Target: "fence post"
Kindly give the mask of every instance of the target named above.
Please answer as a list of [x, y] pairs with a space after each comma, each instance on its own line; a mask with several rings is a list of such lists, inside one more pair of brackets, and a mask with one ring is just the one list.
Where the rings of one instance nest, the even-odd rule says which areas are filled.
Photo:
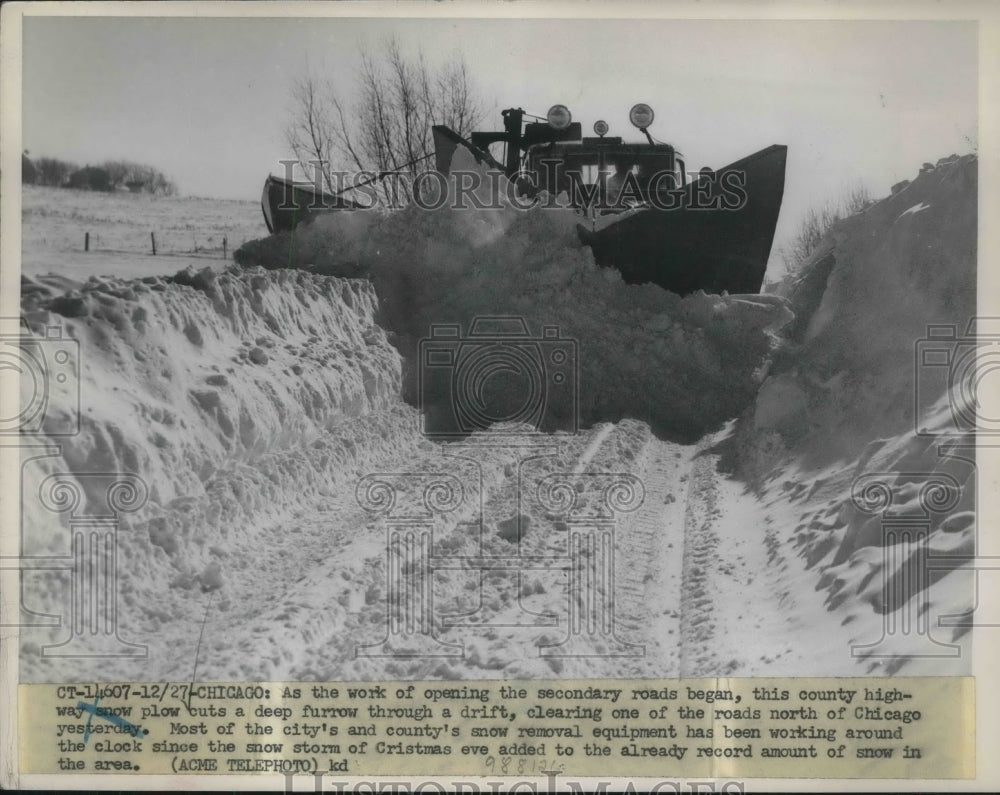
[[152, 253], [155, 257], [156, 254], [156, 248], [155, 233], [151, 231], [151, 235]]
[[89, 252], [89, 247], [90, 237], [89, 232], [85, 232], [85, 252]]
[[227, 238], [225, 235], [223, 238], [222, 244], [223, 252], [223, 257], [224, 261], [227, 257]]

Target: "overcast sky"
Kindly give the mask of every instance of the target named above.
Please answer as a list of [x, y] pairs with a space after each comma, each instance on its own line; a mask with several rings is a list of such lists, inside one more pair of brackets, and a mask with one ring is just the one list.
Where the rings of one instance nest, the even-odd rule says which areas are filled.
[[290, 154], [284, 140], [292, 79], [308, 69], [333, 76], [348, 89], [363, 47], [376, 51], [380, 40], [394, 34], [410, 52], [422, 47], [432, 62], [462, 51], [497, 126], [501, 107], [520, 106], [539, 115], [556, 102], [567, 104], [586, 132], [599, 117], [609, 121], [612, 134], [637, 137], [627, 120], [628, 107], [642, 100], [657, 113], [651, 133], [681, 149], [690, 167], [720, 166], [775, 142], [789, 145], [786, 199], [777, 237], [787, 234], [806, 208], [836, 197], [860, 180], [881, 197], [893, 182], [914, 176], [922, 163], [977, 146], [977, 30], [974, 22], [755, 22], [592, 20], [148, 19], [26, 17], [24, 21], [23, 82], [23, 145], [35, 156], [55, 156], [82, 164], [116, 158], [144, 161], [166, 172], [186, 195], [257, 199], [267, 172], [281, 173], [278, 160]]

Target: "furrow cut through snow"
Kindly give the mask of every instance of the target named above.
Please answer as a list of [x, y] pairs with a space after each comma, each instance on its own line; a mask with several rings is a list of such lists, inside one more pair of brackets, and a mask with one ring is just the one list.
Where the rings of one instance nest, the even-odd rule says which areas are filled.
[[[975, 429], [958, 424], [976, 388], [914, 367], [914, 349], [957, 354], [974, 347], [977, 160], [953, 156], [837, 225], [781, 296], [673, 295], [652, 285], [626, 285], [617, 272], [599, 268], [568, 225], [543, 212], [334, 214], [239, 249], [243, 266], [138, 279], [32, 276], [22, 282], [22, 314], [38, 337], [59, 326], [58, 349], [78, 351], [80, 391], [52, 389], [35, 449], [24, 445], [21, 472], [23, 555], [65, 558], [74, 547], [70, 516], [44, 506], [43, 489], [60, 472], [83, 496], [77, 514], [97, 513], [108, 498], [108, 478], [132, 472], [147, 490], [136, 512], [122, 515], [118, 538], [119, 636], [148, 646], [147, 658], [52, 658], [41, 649], [64, 640], [64, 627], [34, 627], [21, 633], [21, 681], [274, 680], [769, 676], [967, 673], [977, 575], [958, 566], [977, 553]], [[499, 423], [468, 435], [455, 405], [459, 350], [454, 336], [433, 336], [441, 323], [464, 336], [463, 355], [511, 345], [561, 356], [533, 359], [551, 384], [535, 427]], [[893, 509], [917, 513], [928, 484], [951, 484], [955, 500], [928, 519], [926, 548], [938, 563], [925, 582], [907, 575], [923, 553], [888, 537], [883, 515], [854, 500], [855, 478], [875, 475], [894, 493]], [[30, 571], [22, 578], [25, 615], [64, 615], [70, 601], [70, 571]], [[883, 639], [888, 621], [930, 617], [927, 635]], [[514, 378], [498, 389], [494, 417], [528, 416], [506, 410], [523, 398]], [[482, 331], [478, 318], [519, 322], [517, 334]], [[925, 340], [926, 323], [952, 324], [954, 335]], [[425, 350], [454, 355], [430, 377]], [[420, 632], [390, 632], [394, 616]], [[911, 641], [935, 654], [910, 654]]]

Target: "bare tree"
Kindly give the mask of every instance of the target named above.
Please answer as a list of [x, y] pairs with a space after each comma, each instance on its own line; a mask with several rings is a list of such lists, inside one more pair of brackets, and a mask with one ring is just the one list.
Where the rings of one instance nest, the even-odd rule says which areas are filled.
[[[328, 81], [322, 81], [311, 73], [296, 80], [292, 93], [293, 105], [292, 121], [286, 130], [286, 139], [301, 167], [315, 181], [314, 163], [321, 162], [322, 181], [330, 191], [337, 188], [331, 175], [333, 167], [378, 174], [398, 170], [411, 179], [434, 166], [428, 155], [433, 152], [432, 124], [444, 124], [465, 135], [483, 119], [484, 107], [474, 89], [466, 62], [459, 53], [437, 69], [428, 64], [422, 51], [408, 58], [395, 38], [388, 38], [378, 56], [362, 51], [353, 96], [345, 97]], [[383, 199], [395, 203], [406, 199], [398, 191], [401, 180], [391, 179], [379, 183]]]
[[55, 158], [41, 157], [34, 161], [38, 172], [37, 184], [48, 186], [61, 187], [67, 184], [72, 173], [78, 170], [78, 166], [72, 163]]
[[320, 176], [328, 189], [333, 189], [330, 171], [333, 159], [336, 154], [333, 135], [333, 108], [328, 98], [332, 95], [332, 86], [327, 82], [322, 82], [311, 74], [295, 79], [292, 91], [294, 109], [291, 122], [286, 129], [286, 139], [301, 167], [311, 179], [316, 179], [312, 172], [316, 164], [320, 164]]

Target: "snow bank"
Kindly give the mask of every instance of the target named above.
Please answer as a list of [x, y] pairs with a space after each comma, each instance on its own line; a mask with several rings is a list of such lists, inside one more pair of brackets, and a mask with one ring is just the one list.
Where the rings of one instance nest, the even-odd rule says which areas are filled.
[[[793, 285], [788, 297], [796, 317], [787, 330], [792, 342], [778, 355], [754, 403], [740, 419], [735, 441], [741, 472], [760, 487], [762, 497], [785, 513], [798, 554], [817, 571], [828, 609], [844, 614], [841, 622], [856, 629], [855, 643], [875, 642], [883, 614], [929, 615], [934, 635], [943, 643], [957, 642], [967, 633], [960, 617], [971, 611], [976, 588], [969, 572], [957, 571], [958, 556], [974, 554], [976, 506], [974, 436], [957, 423], [954, 408], [966, 408], [975, 391], [949, 383], [948, 367], [926, 361], [920, 352], [928, 347], [955, 352], [970, 345], [966, 327], [976, 310], [977, 158], [952, 156], [924, 169], [914, 181], [894, 186], [894, 193], [834, 227]], [[929, 556], [954, 556], [926, 569], [884, 524], [886, 510], [924, 526]], [[894, 672], [906, 664], [914, 674], [922, 659], [901, 648], [893, 660], [872, 659], [868, 672]], [[954, 328], [954, 337], [926, 341], [931, 323]], [[891, 504], [866, 510], [861, 494], [891, 498]], [[953, 494], [932, 491], [944, 483]], [[938, 506], [934, 496], [949, 497]]]
[[[78, 286], [56, 276], [23, 281], [22, 310], [33, 329], [61, 323], [64, 334], [80, 342], [81, 407], [79, 435], [46, 439], [62, 448], [25, 464], [23, 493], [25, 554], [64, 554], [69, 547], [66, 527], [38, 504], [38, 485], [48, 473], [138, 473], [148, 485], [150, 499], [142, 510], [128, 518], [121, 538], [127, 602], [160, 609], [171, 588], [216, 588], [267, 546], [250, 541], [263, 526], [347, 477], [385, 450], [405, 448], [417, 425], [413, 413], [399, 406], [400, 359], [375, 321], [376, 297], [369, 283], [290, 271], [272, 272], [234, 267], [223, 273], [183, 271], [171, 278], [95, 279]], [[45, 433], [55, 433], [78, 408], [63, 399], [47, 408]], [[105, 485], [80, 476], [80, 488], [99, 507]], [[59, 601], [43, 593], [32, 598], [57, 605]]]
[[345, 276], [371, 277], [380, 300], [380, 323], [395, 334], [394, 341], [406, 361], [403, 396], [412, 403], [418, 402], [418, 340], [428, 337], [434, 324], [458, 324], [466, 336], [476, 316], [522, 316], [531, 335], [541, 337], [544, 327], [558, 327], [560, 337], [577, 340], [579, 348], [579, 418], [583, 426], [629, 417], [645, 420], [660, 434], [690, 442], [736, 415], [752, 400], [767, 368], [777, 332], [791, 317], [780, 297], [694, 294], [683, 299], [654, 285], [626, 285], [617, 271], [598, 267], [589, 248], [582, 247], [573, 228], [580, 219], [570, 210], [512, 208], [501, 193], [482, 201], [496, 208], [423, 210], [414, 206], [392, 215], [364, 212], [326, 214], [295, 231], [247, 244], [237, 252], [237, 261], [272, 268], [294, 267]]
[[790, 290], [789, 300], [796, 319], [787, 329], [794, 343], [783, 350], [758, 394], [752, 415], [742, 424], [757, 457], [754, 468], [765, 470], [770, 456], [785, 453], [803, 457], [809, 467], [855, 458], [873, 438], [896, 436], [916, 427], [916, 421], [943, 397], [947, 379], [925, 378], [918, 383], [915, 365], [916, 350], [931, 324], [952, 324], [961, 337], [976, 308], [977, 157], [971, 156], [944, 159], [886, 198], [834, 226]]

